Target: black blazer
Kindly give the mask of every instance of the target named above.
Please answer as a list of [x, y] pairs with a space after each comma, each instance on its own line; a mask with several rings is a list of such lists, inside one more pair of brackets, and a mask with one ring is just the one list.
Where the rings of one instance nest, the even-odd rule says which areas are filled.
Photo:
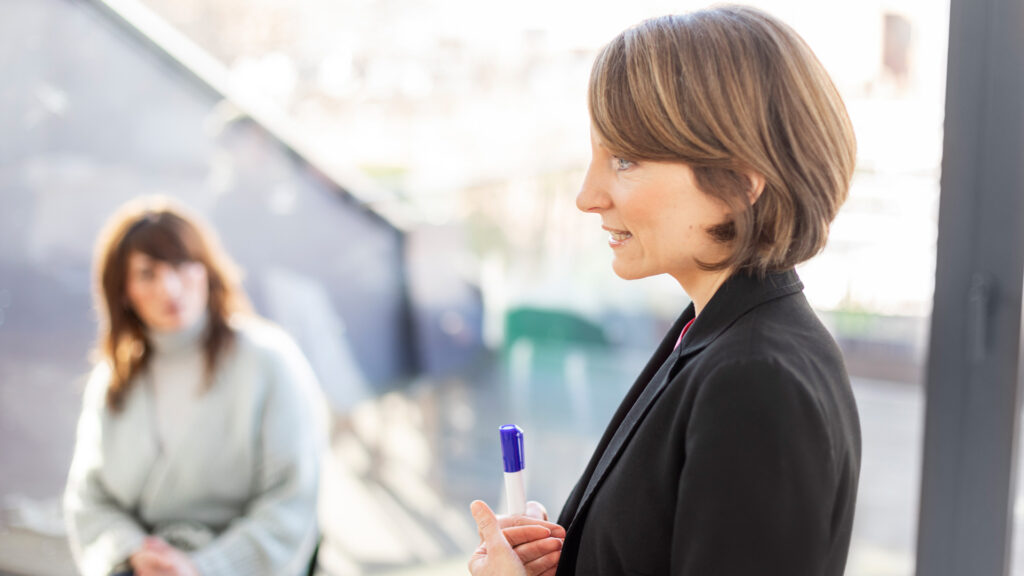
[[794, 576], [842, 576], [850, 540], [860, 466], [860, 431], [856, 406], [840, 351], [805, 300], [797, 274], [792, 270], [758, 279], [744, 274], [734, 275], [720, 287], [676, 350], [672, 350], [681, 329], [695, 315], [692, 304], [679, 317], [621, 404], [562, 511], [558, 522], [568, 529], [557, 575]]

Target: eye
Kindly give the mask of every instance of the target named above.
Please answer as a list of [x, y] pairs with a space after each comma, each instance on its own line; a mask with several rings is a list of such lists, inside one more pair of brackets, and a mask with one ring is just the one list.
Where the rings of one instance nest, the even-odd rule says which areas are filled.
[[623, 171], [627, 170], [635, 165], [633, 161], [617, 156], [613, 156], [613, 166], [616, 171]]

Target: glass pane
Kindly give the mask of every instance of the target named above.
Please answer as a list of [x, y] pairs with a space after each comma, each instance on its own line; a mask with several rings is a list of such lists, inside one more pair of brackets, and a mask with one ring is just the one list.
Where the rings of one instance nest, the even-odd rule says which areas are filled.
[[[42, 557], [58, 573], [71, 573], [55, 503], [65, 478], [95, 321], [89, 298], [89, 250], [100, 223], [115, 205], [140, 192], [164, 192], [192, 204], [220, 228], [228, 249], [248, 270], [247, 287], [259, 311], [292, 332], [317, 370], [335, 415], [331, 451], [324, 470], [321, 565], [329, 574], [460, 574], [477, 537], [466, 506], [477, 497], [501, 507], [502, 487], [496, 428], [513, 421], [527, 430], [528, 494], [556, 515], [617, 404], [686, 300], [675, 282], [661, 278], [625, 283], [614, 276], [593, 219], [577, 212], [573, 201], [589, 157], [586, 82], [596, 49], [622, 29], [645, 17], [702, 7], [679, 1], [482, 3], [477, 1], [145, 0], [146, 11], [117, 14], [85, 2], [14, 0], [0, 21], [0, 52], [8, 55], [0, 127], [13, 136], [0, 143], [0, 462], [5, 531], [0, 532], [0, 570], [27, 571]], [[816, 51], [845, 97], [859, 139], [859, 163], [851, 192], [824, 253], [799, 270], [809, 299], [843, 347], [860, 409], [863, 440], [861, 484], [847, 574], [857, 576], [911, 575], [914, 565], [923, 404], [922, 377], [933, 281], [948, 11], [947, 3], [897, 2], [825, 4], [808, 0], [771, 0], [755, 3], [792, 24]], [[215, 86], [229, 86], [240, 102], [267, 113], [247, 122]], [[363, 212], [366, 206], [405, 224], [401, 230]], [[362, 202], [351, 202], [340, 188], [358, 191]], [[57, 34], [73, 41], [45, 42]]]

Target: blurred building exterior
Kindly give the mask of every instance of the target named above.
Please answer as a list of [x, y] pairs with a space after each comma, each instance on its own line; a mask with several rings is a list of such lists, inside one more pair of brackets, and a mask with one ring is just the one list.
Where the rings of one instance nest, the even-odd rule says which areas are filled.
[[[437, 257], [430, 247], [445, 243], [445, 232], [427, 228], [411, 230], [387, 207], [371, 185], [354, 186], [309, 159], [288, 135], [287, 124], [227, 85], [217, 65], [149, 20], [97, 1], [26, 0], [6, 3], [0, 21], [0, 63], [6, 87], [0, 99], [0, 128], [7, 136], [0, 145], [0, 399], [0, 504], [13, 510], [7, 520], [59, 532], [32, 502], [52, 502], [62, 490], [74, 442], [76, 419], [97, 325], [90, 292], [93, 241], [106, 218], [122, 203], [141, 194], [163, 194], [177, 199], [204, 216], [218, 231], [227, 250], [246, 271], [244, 283], [258, 311], [292, 333], [310, 360], [336, 414], [424, 374], [444, 373], [474, 359], [481, 349], [479, 292], [442, 266], [423, 272]], [[0, 570], [13, 569], [10, 538], [0, 548]]]

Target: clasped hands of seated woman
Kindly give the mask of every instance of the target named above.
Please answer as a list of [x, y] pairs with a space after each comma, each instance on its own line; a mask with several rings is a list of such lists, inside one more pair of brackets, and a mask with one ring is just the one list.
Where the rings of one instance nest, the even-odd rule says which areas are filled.
[[483, 501], [474, 501], [470, 507], [481, 536], [481, 543], [470, 559], [468, 566], [472, 576], [555, 576], [566, 530], [557, 524], [547, 521], [547, 513], [542, 505], [534, 501], [528, 502], [526, 515], [508, 516], [497, 516]]
[[135, 576], [199, 576], [195, 567], [188, 555], [182, 551], [172, 546], [159, 537], [147, 537], [141, 549], [131, 556], [130, 563]]

